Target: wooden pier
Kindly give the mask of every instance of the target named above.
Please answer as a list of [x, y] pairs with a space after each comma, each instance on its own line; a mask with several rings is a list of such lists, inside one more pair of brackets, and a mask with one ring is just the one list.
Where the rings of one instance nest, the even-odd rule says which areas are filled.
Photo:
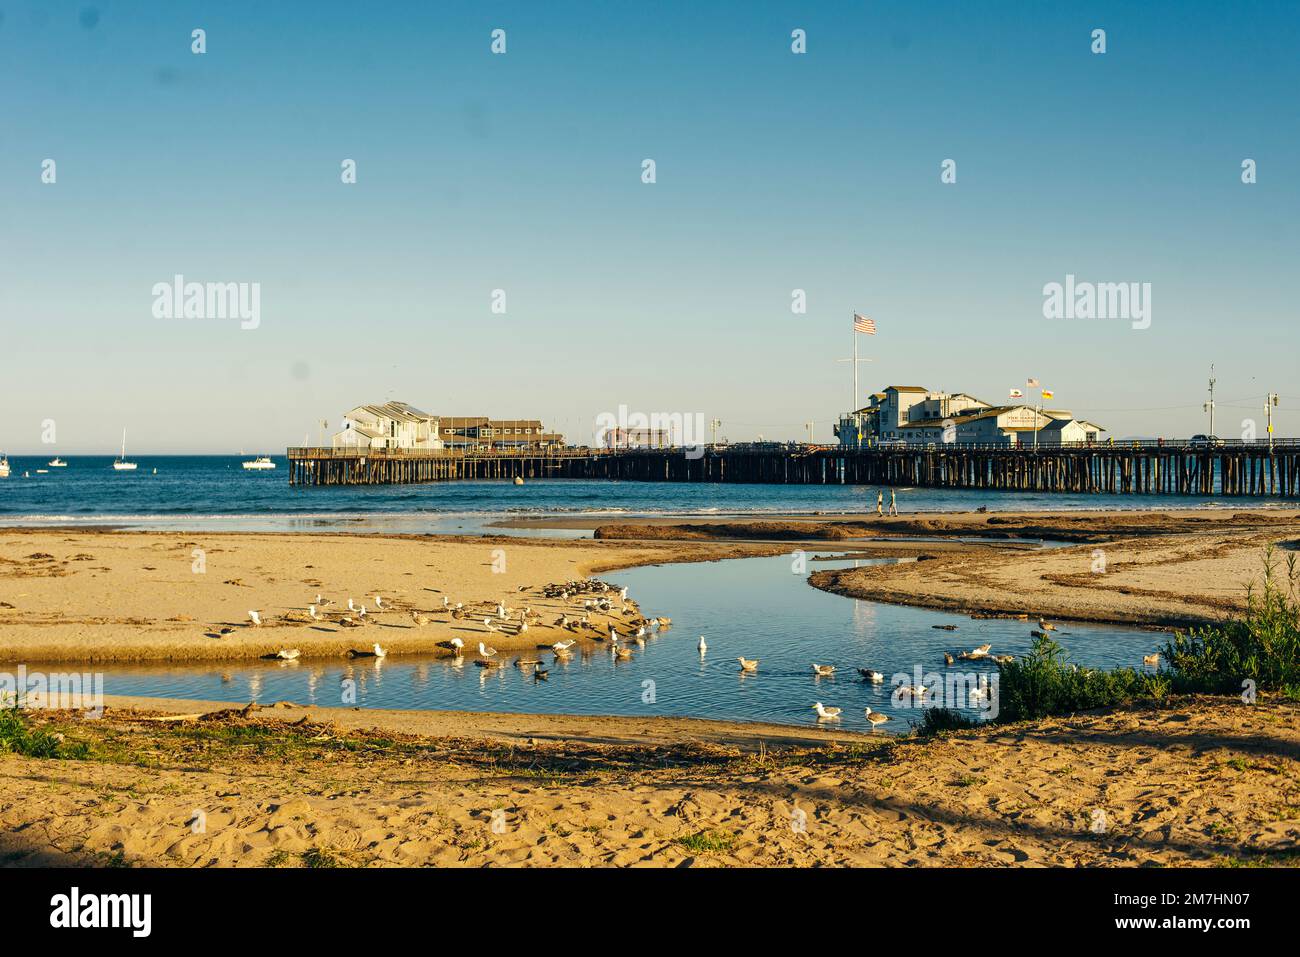
[[296, 486], [386, 485], [465, 480], [599, 479], [629, 481], [838, 485], [876, 485], [1064, 493], [1146, 494], [1297, 497], [1300, 493], [1300, 441], [1286, 440], [1270, 448], [1267, 443], [1239, 443], [1210, 447], [1168, 443], [1039, 448], [986, 447], [947, 445], [934, 448], [894, 448], [848, 449], [836, 446], [719, 446], [693, 450], [675, 449], [602, 450], [593, 449], [437, 451], [429, 452], [288, 448], [290, 484]]

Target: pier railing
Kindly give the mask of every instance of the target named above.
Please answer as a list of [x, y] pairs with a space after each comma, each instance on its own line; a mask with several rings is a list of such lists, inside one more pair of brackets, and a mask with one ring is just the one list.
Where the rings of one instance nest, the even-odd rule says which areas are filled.
[[1042, 492], [1300, 497], [1300, 441], [1202, 443], [1168, 441], [1030, 446], [947, 444], [859, 448], [834, 446], [758, 444], [659, 449], [605, 449], [574, 447], [550, 449], [363, 450], [300, 447], [288, 449], [290, 483], [296, 486], [372, 485], [468, 480], [595, 479], [629, 481], [902, 486]]

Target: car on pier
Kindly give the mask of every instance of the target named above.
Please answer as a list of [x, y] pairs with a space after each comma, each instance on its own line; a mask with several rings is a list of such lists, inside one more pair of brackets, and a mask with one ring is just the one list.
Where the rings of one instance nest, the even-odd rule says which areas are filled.
[[1221, 447], [1225, 445], [1224, 440], [1214, 435], [1198, 434], [1192, 436], [1189, 441], [1189, 446], [1202, 448], [1215, 447]]

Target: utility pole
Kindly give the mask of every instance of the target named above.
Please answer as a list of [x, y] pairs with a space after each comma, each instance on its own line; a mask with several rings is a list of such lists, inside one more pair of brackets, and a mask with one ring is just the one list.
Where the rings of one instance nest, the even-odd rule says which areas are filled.
[[1272, 408], [1277, 406], [1279, 401], [1279, 395], [1276, 393], [1269, 393], [1266, 397], [1264, 410], [1267, 417], [1267, 432], [1270, 454], [1273, 454], [1273, 437]]
[[717, 430], [722, 424], [721, 419], [714, 418], [710, 421], [711, 437], [711, 445], [717, 445], [716, 436]]
[[813, 444], [813, 438], [814, 422], [810, 420], [804, 424], [808, 431], [808, 443], [809, 445]]
[[1203, 411], [1208, 411], [1209, 415], [1209, 435], [1212, 439], [1215, 435], [1214, 428], [1214, 418], [1215, 412], [1214, 391], [1216, 383], [1216, 379], [1213, 375], [1213, 364], [1211, 367], [1211, 375], [1208, 386], [1209, 400], [1203, 404]]

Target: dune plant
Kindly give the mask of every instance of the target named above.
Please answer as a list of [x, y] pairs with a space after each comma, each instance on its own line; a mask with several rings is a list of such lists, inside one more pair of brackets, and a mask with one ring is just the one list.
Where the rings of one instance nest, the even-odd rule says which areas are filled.
[[1292, 699], [1300, 699], [1300, 601], [1297, 597], [1297, 584], [1300, 577], [1295, 553], [1287, 556], [1285, 574], [1280, 573], [1274, 547], [1264, 549], [1262, 582], [1247, 587], [1247, 609], [1241, 617], [1226, 623], [1177, 632], [1161, 652], [1171, 674], [1174, 689], [1181, 692], [1240, 693], [1246, 680], [1254, 682], [1256, 690], [1279, 692]]
[[1001, 666], [999, 685], [999, 722], [1014, 722], [1111, 706], [1140, 697], [1163, 697], [1169, 690], [1169, 680], [1159, 675], [1148, 675], [1130, 668], [1107, 670], [1080, 668], [1069, 662], [1065, 649], [1049, 635], [1045, 633], [1036, 638], [1028, 655]]

